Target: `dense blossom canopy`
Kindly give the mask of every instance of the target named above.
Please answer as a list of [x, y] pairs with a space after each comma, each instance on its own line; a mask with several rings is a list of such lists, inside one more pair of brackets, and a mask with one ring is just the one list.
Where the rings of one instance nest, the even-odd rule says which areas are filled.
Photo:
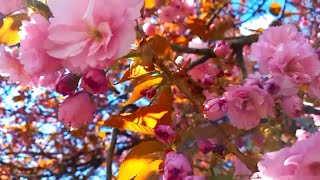
[[281, 2], [268, 0], [251, 1], [195, 0], [16, 0], [5, 1], [0, 0], [0, 95], [0, 179], [81, 179], [100, 178], [126, 180], [203, 180], [208, 179], [315, 180], [320, 179], [319, 133], [320, 119], [320, 6], [318, 1], [306, 0], [289, 0]]

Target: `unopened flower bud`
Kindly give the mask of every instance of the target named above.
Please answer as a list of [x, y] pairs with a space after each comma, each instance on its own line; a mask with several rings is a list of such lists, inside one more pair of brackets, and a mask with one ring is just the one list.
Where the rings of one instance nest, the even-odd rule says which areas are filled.
[[160, 141], [164, 143], [170, 143], [175, 139], [175, 135], [176, 135], [172, 127], [171, 126], [163, 125], [157, 125], [154, 129], [155, 137]]
[[73, 93], [77, 89], [80, 78], [80, 76], [75, 74], [71, 74], [72, 73], [62, 76], [56, 85], [55, 90], [59, 93], [65, 96], [65, 95], [69, 95]]
[[223, 57], [227, 56], [230, 52], [231, 50], [229, 44], [225, 41], [221, 41], [217, 43], [214, 48], [214, 53], [219, 57]]

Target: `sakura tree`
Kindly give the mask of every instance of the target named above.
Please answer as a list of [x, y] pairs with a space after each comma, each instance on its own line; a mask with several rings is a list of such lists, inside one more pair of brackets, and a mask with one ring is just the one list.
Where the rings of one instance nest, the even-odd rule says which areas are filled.
[[0, 179], [89, 179], [94, 178], [128, 180], [134, 179], [193, 180], [215, 179], [308, 180], [320, 179], [319, 133], [320, 119], [320, 40], [320, 2], [313, 0], [255, 1], [217, 0], [42, 0], [0, 0], [0, 70], [1, 74], [0, 165]]

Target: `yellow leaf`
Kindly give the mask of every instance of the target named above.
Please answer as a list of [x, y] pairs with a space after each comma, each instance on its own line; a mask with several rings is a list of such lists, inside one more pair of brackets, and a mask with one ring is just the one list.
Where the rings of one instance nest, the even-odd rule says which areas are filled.
[[131, 79], [140, 77], [149, 73], [150, 72], [146, 71], [144, 67], [140, 65], [138, 65], [134, 62], [133, 62], [130, 67], [129, 70], [126, 71], [124, 75], [119, 82], [120, 83], [124, 82]]
[[142, 179], [145, 174], [145, 178], [148, 174], [153, 174], [156, 170], [157, 163], [159, 163], [159, 160], [164, 158], [165, 153], [163, 152], [165, 149], [165, 145], [156, 141], [145, 141], [136, 146], [132, 149], [124, 160], [120, 167], [118, 176], [117, 180], [130, 180], [136, 177], [141, 177]]
[[160, 178], [159, 169], [160, 164], [164, 161], [162, 160], [154, 160], [156, 161], [152, 161], [148, 166], [148, 167], [147, 171], [143, 170], [145, 171], [140, 171], [134, 179], [135, 180], [153, 180], [158, 179]]
[[279, 15], [280, 11], [281, 13], [281, 9], [282, 9], [280, 4], [276, 2], [272, 2], [269, 8], [271, 14], [275, 15], [275, 16]]
[[128, 130], [130, 131], [142, 133], [142, 134], [153, 135], [154, 133], [153, 129], [149, 127], [143, 125], [137, 124], [133, 122], [127, 121], [124, 117], [118, 116], [112, 116], [107, 120], [105, 121], [104, 125], [111, 127], [113, 127]]
[[47, 162], [43, 159], [39, 159], [38, 162], [39, 166], [41, 167], [45, 167], [46, 163]]
[[22, 20], [24, 20], [28, 18], [29, 17], [25, 14], [19, 14], [15, 15], [9, 16], [4, 19], [3, 24], [0, 29], [0, 44], [5, 44], [9, 46], [19, 43], [20, 39], [19, 35], [18, 34], [19, 29], [22, 24]]
[[140, 93], [141, 91], [142, 90], [148, 88], [152, 86], [156, 86], [160, 84], [163, 78], [159, 76], [152, 76], [150, 77], [149, 77], [141, 83], [136, 86], [133, 91], [131, 96], [127, 102], [125, 103], [126, 105], [131, 104], [136, 101], [143, 97]]
[[145, 5], [143, 6], [147, 9], [151, 9], [154, 8], [156, 4], [156, 0], [145, 0]]

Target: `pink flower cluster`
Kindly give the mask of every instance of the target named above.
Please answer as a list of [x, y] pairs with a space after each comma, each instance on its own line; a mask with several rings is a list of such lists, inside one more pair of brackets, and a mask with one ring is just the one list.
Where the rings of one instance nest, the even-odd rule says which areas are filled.
[[234, 85], [227, 88], [222, 98], [208, 98], [204, 105], [203, 113], [207, 116], [209, 120], [214, 121], [219, 119], [226, 115], [229, 119], [231, 124], [236, 127], [242, 129], [250, 129], [256, 127], [260, 122], [260, 118], [266, 118], [273, 115], [274, 111], [274, 100], [271, 93], [264, 89], [262, 82], [256, 77], [252, 77], [247, 79], [243, 86], [238, 85]]
[[160, 21], [165, 23], [174, 21], [177, 18], [185, 18], [185, 16], [192, 15], [194, 11], [194, 7], [190, 6], [186, 3], [180, 0], [170, 0], [168, 6], [163, 7], [159, 9], [158, 15]]
[[[112, 65], [118, 58], [127, 54], [130, 50], [130, 45], [133, 44], [136, 37], [135, 27], [135, 21], [140, 15], [140, 10], [143, 4], [143, 0], [106, 0], [102, 1], [98, 0], [49, 0], [48, 5], [54, 16], [48, 20], [39, 14], [32, 14], [29, 21], [23, 21], [22, 31], [20, 33], [21, 39], [20, 58], [12, 55], [6, 51], [4, 46], [0, 46], [0, 72], [9, 74], [11, 81], [32, 85], [41, 85], [50, 86], [55, 85], [57, 92], [68, 96], [59, 109], [59, 118], [64, 122], [73, 126], [78, 127], [84, 123], [92, 121], [96, 106], [87, 92], [94, 94], [102, 94], [107, 92], [109, 83], [106, 77], [104, 70]], [[24, 1], [20, 0], [13, 0], [9, 3], [0, 1], [0, 13], [7, 14], [22, 8]], [[80, 87], [85, 91], [76, 93], [81, 75]], [[65, 75], [66, 69], [71, 73]]]
[[311, 45], [301, 32], [300, 32], [292, 25], [286, 24], [278, 27], [271, 27], [264, 31], [257, 42], [252, 44], [251, 49], [251, 58], [258, 63], [260, 72], [264, 74], [271, 74], [277, 82], [277, 83], [282, 84], [282, 82], [291, 82], [291, 86], [309, 83], [312, 84], [310, 92], [311, 95], [316, 96], [320, 94], [314, 91], [314, 89], [317, 85], [318, 77], [320, 73], [320, 63], [319, 58]]
[[259, 170], [258, 175], [261, 179], [266, 180], [270, 180], [277, 179], [282, 180], [286, 179], [295, 180], [299, 180], [303, 179], [314, 180], [320, 179], [320, 155], [319, 157], [320, 145], [319, 143], [320, 139], [320, 132], [317, 132], [307, 139], [301, 140], [297, 142], [293, 145], [291, 147], [287, 147], [275, 152], [265, 153], [263, 160], [258, 163], [258, 168]]

